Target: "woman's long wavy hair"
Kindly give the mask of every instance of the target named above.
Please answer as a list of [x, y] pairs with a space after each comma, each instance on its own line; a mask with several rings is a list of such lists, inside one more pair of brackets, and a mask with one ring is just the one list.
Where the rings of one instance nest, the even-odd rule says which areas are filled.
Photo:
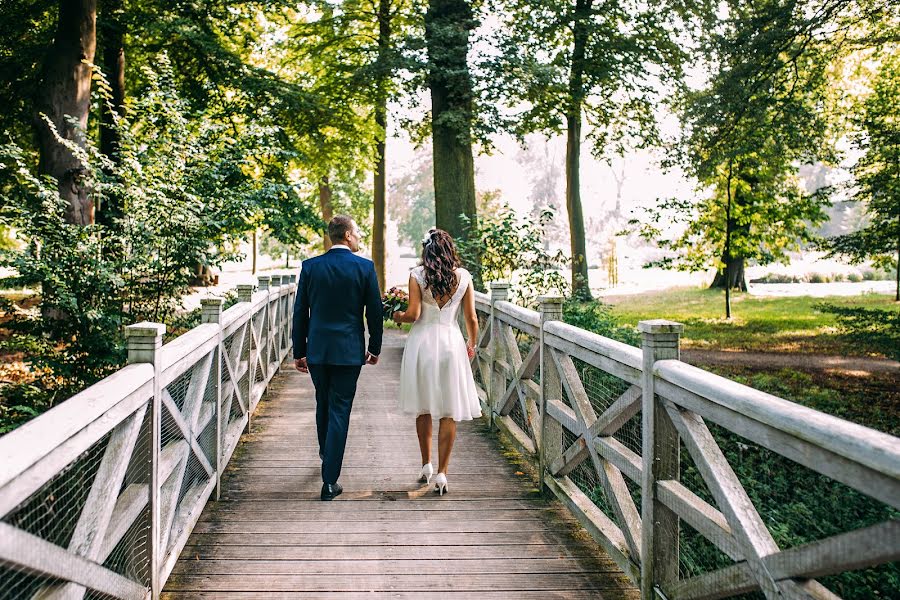
[[422, 262], [424, 269], [426, 287], [434, 298], [442, 298], [450, 295], [456, 291], [457, 277], [454, 270], [462, 265], [453, 240], [450, 234], [443, 230], [435, 228], [428, 233], [423, 241]]

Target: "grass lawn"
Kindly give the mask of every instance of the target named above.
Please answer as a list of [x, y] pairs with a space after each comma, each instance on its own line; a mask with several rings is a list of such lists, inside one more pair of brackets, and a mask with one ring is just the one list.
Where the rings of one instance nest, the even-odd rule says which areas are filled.
[[900, 306], [890, 295], [870, 294], [847, 297], [816, 298], [812, 297], [760, 297], [736, 292], [732, 297], [732, 321], [724, 319], [724, 291], [696, 288], [678, 288], [633, 295], [604, 297], [603, 301], [613, 306], [613, 313], [623, 324], [636, 325], [640, 320], [665, 318], [685, 324], [683, 347], [701, 349], [832, 354], [863, 356], [868, 354], [865, 349], [843, 341], [836, 327], [835, 315], [816, 310], [815, 305], [822, 303], [849, 306], [895, 310], [900, 311]]

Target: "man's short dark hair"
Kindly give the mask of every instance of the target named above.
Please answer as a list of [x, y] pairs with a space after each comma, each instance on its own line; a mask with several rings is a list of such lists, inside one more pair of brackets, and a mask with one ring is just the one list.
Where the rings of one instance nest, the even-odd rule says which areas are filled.
[[328, 224], [328, 234], [331, 242], [336, 244], [344, 242], [346, 233], [354, 228], [352, 218], [346, 215], [335, 215]]

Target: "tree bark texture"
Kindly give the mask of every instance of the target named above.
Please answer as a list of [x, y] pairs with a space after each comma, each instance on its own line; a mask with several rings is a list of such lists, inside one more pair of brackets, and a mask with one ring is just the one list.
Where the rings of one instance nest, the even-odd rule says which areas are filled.
[[[87, 63], [93, 63], [96, 49], [96, 0], [60, 0], [56, 36], [44, 62], [36, 106], [35, 124], [40, 155], [39, 172], [53, 177], [57, 180], [60, 197], [68, 203], [65, 213], [65, 221], [76, 224], [92, 224], [94, 220], [94, 206], [83, 177], [84, 167], [76, 157], [58, 141], [41, 115], [45, 114], [54, 125], [61, 138], [74, 141], [83, 147], [90, 106], [91, 70]], [[67, 117], [74, 119], [74, 125], [67, 122]]]
[[[101, 108], [100, 151], [115, 163], [119, 163], [120, 136], [114, 124], [114, 117], [124, 115], [125, 107], [125, 78], [124, 25], [122, 21], [122, 0], [101, 0], [100, 9], [100, 41], [102, 49], [103, 69], [111, 88], [110, 106], [105, 103]], [[123, 216], [123, 208], [121, 199], [111, 195], [106, 200], [106, 204], [100, 207], [97, 222], [110, 227], [119, 218]]]
[[584, 300], [591, 300], [588, 274], [588, 270], [583, 210], [580, 194], [580, 167], [582, 108], [585, 95], [583, 76], [585, 68], [585, 57], [588, 38], [588, 20], [590, 16], [592, 0], [577, 0], [574, 18], [574, 34], [572, 62], [568, 86], [569, 96], [569, 104], [566, 117], [567, 126], [566, 173], [566, 199], [570, 230], [571, 271], [572, 279], [571, 283], [573, 297]]
[[[477, 225], [476, 199], [471, 130], [473, 114], [473, 86], [467, 63], [469, 35], [475, 24], [468, 0], [430, 0], [426, 18], [426, 38], [429, 60], [429, 82], [432, 104], [432, 124], [436, 226], [447, 231], [458, 240], [466, 240], [468, 231], [461, 216], [465, 215], [473, 226]], [[480, 261], [467, 266], [471, 271], [477, 287], [481, 288]]]
[[386, 231], [386, 162], [387, 112], [387, 87], [390, 74], [388, 68], [391, 31], [390, 0], [380, 0], [378, 16], [379, 30], [378, 44], [379, 48], [378, 60], [379, 64], [375, 118], [376, 124], [382, 133], [376, 146], [376, 164], [374, 178], [372, 253], [379, 285], [381, 290], [386, 290], [386, 267], [387, 259], [385, 239]]
[[319, 183], [319, 200], [322, 217], [326, 224], [326, 228], [323, 234], [323, 242], [324, 250], [327, 251], [331, 248], [332, 243], [328, 235], [327, 225], [333, 217], [332, 192], [330, 185], [328, 176], [323, 176]]

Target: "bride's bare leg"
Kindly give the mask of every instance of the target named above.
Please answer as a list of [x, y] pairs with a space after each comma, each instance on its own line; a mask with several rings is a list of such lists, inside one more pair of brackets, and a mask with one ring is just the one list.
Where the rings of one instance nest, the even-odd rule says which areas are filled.
[[432, 418], [430, 414], [423, 414], [416, 417], [416, 428], [423, 465], [430, 463], [431, 450], [432, 446]]
[[438, 472], [446, 475], [455, 438], [457, 426], [456, 422], [451, 418], [441, 418], [439, 425], [439, 436], [438, 443], [439, 447], [438, 451], [439, 457], [439, 461]]

